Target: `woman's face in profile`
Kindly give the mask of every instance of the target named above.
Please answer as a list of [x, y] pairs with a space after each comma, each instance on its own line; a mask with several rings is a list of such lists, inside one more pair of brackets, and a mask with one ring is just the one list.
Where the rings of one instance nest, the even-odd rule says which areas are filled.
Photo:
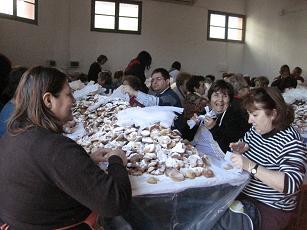
[[261, 106], [257, 105], [257, 103], [255, 103], [256, 108], [260, 108], [259, 109], [252, 111], [248, 111], [249, 117], [249, 118], [248, 122], [253, 125], [257, 133], [262, 134], [260, 135], [265, 134], [273, 130], [273, 128], [272, 123], [275, 117], [274, 113], [273, 111], [271, 115], [268, 115], [264, 109], [261, 109]]
[[210, 101], [211, 108], [217, 113], [222, 113], [226, 111], [229, 105], [230, 99], [229, 95], [227, 93], [220, 90], [216, 92], [214, 92], [212, 93]]
[[75, 101], [75, 100], [72, 94], [71, 89], [68, 83], [69, 82], [66, 82], [58, 97], [56, 97], [52, 96], [51, 101], [52, 101], [51, 105], [52, 104], [51, 110], [58, 119], [64, 123], [65, 123], [68, 121], [73, 120], [72, 109], [73, 104]]
[[194, 87], [195, 92], [196, 92], [201, 95], [205, 95], [206, 89], [207, 89], [205, 84], [206, 83], [202, 81], [199, 83], [199, 87], [198, 88]]

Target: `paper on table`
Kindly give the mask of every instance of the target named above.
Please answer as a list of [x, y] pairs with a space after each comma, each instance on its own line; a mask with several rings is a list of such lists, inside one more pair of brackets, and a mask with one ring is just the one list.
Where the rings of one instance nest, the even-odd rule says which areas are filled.
[[117, 122], [120, 126], [124, 126], [125, 127], [134, 125], [139, 127], [142, 129], [146, 127], [148, 127], [156, 123], [160, 123], [163, 126], [167, 128], [171, 127], [176, 116], [175, 112], [180, 113], [182, 113], [183, 109], [181, 108], [169, 106], [149, 106], [151, 107], [146, 107], [142, 108], [138, 107], [129, 108], [121, 111], [117, 114], [118, 122]]
[[79, 122], [79, 124], [78, 122], [74, 129], [74, 132], [69, 134], [66, 134], [67, 137], [71, 139], [76, 141], [78, 139], [82, 137], [87, 134], [82, 123], [83, 122]]
[[73, 94], [74, 98], [77, 100], [79, 100], [87, 96], [87, 95], [94, 94], [102, 87], [98, 84], [94, 84], [94, 82], [90, 81], [92, 82], [90, 82], [83, 88], [79, 90], [76, 90]]

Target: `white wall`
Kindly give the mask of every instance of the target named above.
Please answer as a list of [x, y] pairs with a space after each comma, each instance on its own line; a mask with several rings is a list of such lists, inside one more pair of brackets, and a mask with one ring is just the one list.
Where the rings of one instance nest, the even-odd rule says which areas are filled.
[[198, 0], [194, 6], [190, 6], [147, 0], [143, 0], [142, 35], [134, 35], [94, 32], [90, 31], [90, 0], [45, 0], [39, 2], [39, 25], [33, 25], [0, 18], [0, 50], [10, 58], [14, 64], [30, 65], [45, 64], [47, 60], [53, 59], [57, 61], [57, 65], [64, 68], [68, 66], [69, 61], [80, 61], [80, 71], [87, 72], [90, 64], [101, 52], [109, 57], [109, 65], [112, 71], [125, 68], [129, 61], [144, 49], [152, 54], [153, 60], [151, 72], [156, 67], [169, 68], [173, 60], [179, 60], [182, 64], [185, 71], [200, 74], [206, 74], [211, 73], [220, 75], [219, 70], [223, 69], [240, 73], [244, 46], [240, 44], [228, 44], [221, 42], [206, 41], [207, 9], [218, 10], [223, 10], [236, 13], [245, 13], [245, 0], [222, 0], [216, 1], [212, 0], [206, 1]]
[[[261, 0], [247, 0], [247, 29], [245, 50], [244, 57], [244, 71], [251, 74], [252, 76], [265, 75], [271, 79], [279, 74], [278, 72], [281, 65], [288, 64], [292, 70], [295, 66], [299, 66], [304, 69], [305, 77], [307, 74], [307, 0], [278, 0], [273, 1]], [[285, 11], [281, 12], [283, 8]]]
[[157, 67], [164, 67], [168, 69], [174, 60], [179, 60], [182, 64], [184, 70], [189, 72], [201, 74], [207, 74], [211, 73], [221, 75], [219, 71], [222, 67], [226, 70], [237, 72], [241, 71], [241, 67], [243, 54], [243, 44], [228, 44], [221, 42], [206, 41], [207, 33], [207, 9], [222, 10], [238, 13], [245, 13], [245, 0], [236, 0], [204, 1], [198, 0], [194, 6], [190, 6], [146, 0], [143, 1], [143, 8], [142, 35], [132, 35], [109, 33], [94, 32], [90, 31], [90, 1], [78, 0], [73, 0], [74, 4], [71, 4], [71, 18], [70, 45], [71, 59], [80, 61], [82, 70], [86, 72], [91, 62], [101, 53], [106, 54], [109, 58], [109, 64], [112, 71], [123, 69], [127, 66], [128, 62], [142, 50], [146, 50], [152, 55], [153, 61], [151, 71]]
[[56, 0], [46, 0], [42, 1], [39, 1], [38, 25], [30, 24], [3, 18], [0, 18], [0, 29], [1, 33], [0, 40], [0, 51], [10, 58], [14, 66], [15, 65], [21, 65], [30, 66], [40, 64], [45, 65], [50, 58], [56, 60], [61, 67], [65, 63], [68, 58], [69, 52], [68, 46], [69, 42], [69, 38], [67, 30], [69, 27], [67, 13], [69, 13], [68, 8], [66, 1]]

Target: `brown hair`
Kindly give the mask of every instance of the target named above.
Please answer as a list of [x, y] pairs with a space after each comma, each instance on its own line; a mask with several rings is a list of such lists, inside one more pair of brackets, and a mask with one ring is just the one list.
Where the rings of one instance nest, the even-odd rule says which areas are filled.
[[16, 135], [32, 127], [37, 126], [42, 127], [54, 132], [59, 133], [63, 132], [62, 124], [45, 105], [43, 99], [43, 95], [49, 91], [53, 96], [58, 97], [60, 92], [67, 81], [67, 76], [63, 73], [56, 69], [47, 67], [38, 66], [32, 68], [25, 72], [17, 88], [15, 96], [15, 109], [8, 123], [8, 132], [13, 135]]
[[258, 76], [260, 77], [255, 78], [254, 83], [255, 81], [255, 87], [267, 87], [269, 84], [269, 79], [267, 77], [263, 76]]
[[190, 119], [192, 116], [193, 118], [194, 113], [199, 114], [203, 111], [204, 107], [209, 104], [208, 100], [207, 99], [192, 93], [191, 93], [189, 94], [188, 94], [185, 100], [184, 107], [184, 118], [186, 119]]
[[128, 85], [132, 87], [134, 90], [139, 91], [137, 90], [142, 90], [142, 87], [143, 85], [140, 79], [141, 78], [136, 77], [138, 76], [130, 75], [125, 75], [123, 78], [123, 82], [126, 81], [127, 81]]
[[223, 92], [223, 93], [228, 95], [230, 99], [230, 103], [233, 100], [234, 96], [234, 90], [232, 85], [224, 80], [220, 79], [220, 80], [215, 81], [211, 86], [208, 91], [208, 95], [209, 101], [211, 101], [211, 97], [214, 92], [218, 92], [219, 91]]
[[234, 91], [234, 95], [238, 95], [240, 90], [245, 88], [249, 88], [249, 86], [247, 82], [242, 75], [238, 74], [234, 74], [224, 80], [229, 83], [233, 86]]
[[[276, 88], [268, 87], [261, 87], [252, 90], [249, 94], [243, 101], [243, 105], [247, 111], [252, 112], [256, 110], [263, 109], [267, 115], [271, 115], [273, 112], [273, 110], [276, 110], [276, 116], [272, 123], [273, 127], [278, 131], [283, 130], [289, 127], [294, 120], [294, 111], [292, 106], [287, 104], [281, 94]], [[257, 106], [256, 103], [260, 105], [261, 106]]]
[[98, 77], [97, 80], [104, 81], [104, 86], [109, 85], [113, 84], [112, 83], [112, 76], [111, 72], [107, 71], [102, 71], [98, 73]]
[[176, 80], [176, 86], [178, 87], [184, 85], [184, 83], [185, 81], [190, 79], [192, 76], [191, 74], [185, 72], [181, 72], [177, 75]]

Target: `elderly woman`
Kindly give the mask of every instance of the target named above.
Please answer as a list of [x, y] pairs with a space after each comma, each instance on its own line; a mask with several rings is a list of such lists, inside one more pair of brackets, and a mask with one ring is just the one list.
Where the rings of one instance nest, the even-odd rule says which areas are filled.
[[229, 83], [233, 86], [234, 90], [234, 98], [239, 100], [245, 97], [249, 92], [249, 87], [248, 83], [244, 78], [242, 75], [238, 74], [233, 74], [233, 75], [226, 79], [225, 81]]
[[[72, 108], [74, 100], [65, 74], [55, 69], [42, 67], [34, 67], [25, 72], [16, 91], [15, 102], [15, 109], [8, 124], [8, 132], [0, 141], [1, 150], [0, 157], [0, 223], [1, 229], [6, 229], [9, 225], [9, 229], [66, 229], [74, 226], [78, 229], [79, 225], [84, 225], [84, 220], [94, 225], [96, 214], [107, 217], [117, 216], [126, 209], [131, 198], [131, 188], [127, 172], [125, 168], [126, 158], [124, 153], [120, 150], [111, 151], [107, 149], [100, 149], [90, 155], [80, 146], [72, 140], [62, 135], [63, 129], [63, 124], [72, 119]], [[96, 163], [104, 160], [108, 161], [108, 174], [101, 170]]]
[[238, 154], [233, 154], [232, 159], [233, 164], [237, 167], [245, 170], [251, 174], [251, 179], [249, 183], [243, 191], [244, 196], [254, 203], [259, 210], [261, 215], [261, 229], [265, 230], [284, 229], [289, 223], [294, 215], [294, 211], [297, 204], [296, 198], [304, 177], [305, 171], [304, 163], [306, 160], [306, 147], [302, 142], [299, 134], [291, 125], [294, 118], [294, 113], [293, 108], [286, 104], [280, 93], [275, 88], [258, 88], [253, 90], [245, 100], [244, 105], [249, 114], [249, 122], [253, 127], [244, 135], [244, 142], [231, 143], [231, 148]]
[[197, 141], [201, 146], [200, 140], [201, 140], [200, 136], [202, 131], [202, 127], [208, 129], [219, 146], [224, 153], [230, 149], [229, 144], [238, 140], [243, 137], [245, 132], [249, 129], [248, 123], [244, 113], [239, 109], [231, 104], [233, 100], [234, 95], [234, 91], [232, 86], [228, 83], [223, 80], [218, 80], [212, 84], [208, 92], [208, 95], [210, 107], [216, 115], [216, 117], [205, 116], [204, 122], [199, 128], [195, 136], [198, 141]]

